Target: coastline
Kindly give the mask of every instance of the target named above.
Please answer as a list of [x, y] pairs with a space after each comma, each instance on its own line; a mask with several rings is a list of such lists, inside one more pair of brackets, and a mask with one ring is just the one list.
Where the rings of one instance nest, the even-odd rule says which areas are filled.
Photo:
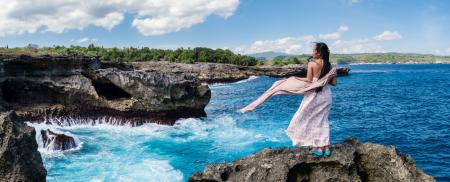
[[406, 65], [417, 64], [450, 64], [450, 62], [412, 62], [396, 63], [368, 63], [362, 62], [364, 63], [357, 63], [341, 64], [337, 64], [340, 65], [373, 65], [390, 64]]
[[[255, 68], [251, 67], [251, 68], [239, 66], [240, 67], [232, 66], [220, 67], [225, 65], [205, 63], [207, 64], [192, 64], [188, 65], [184, 64], [178, 66], [163, 62], [160, 62], [161, 66], [159, 68], [154, 64], [145, 63], [141, 68], [148, 67], [148, 72], [143, 70], [135, 69], [138, 67], [130, 67], [125, 68], [125, 65], [122, 69], [121, 65], [108, 64], [100, 62], [100, 67], [97, 69], [92, 69], [96, 72], [90, 74], [96, 75], [97, 77], [91, 76], [86, 73], [87, 69], [79, 69], [81, 70], [85, 70], [85, 74], [82, 76], [86, 76], [93, 80], [102, 80], [97, 78], [101, 76], [105, 79], [110, 78], [102, 75], [108, 73], [107, 75], [113, 74], [106, 70], [108, 69], [115, 68], [114, 70], [118, 73], [123, 73], [122, 76], [126, 76], [125, 72], [138, 72], [149, 76], [157, 72], [164, 75], [168, 74], [170, 75], [176, 73], [163, 73], [161, 72], [172, 70], [170, 71], [180, 72], [176, 74], [187, 74], [182, 71], [190, 70], [190, 76], [186, 75], [182, 76], [185, 78], [179, 80], [184, 82], [190, 80], [186, 78], [196, 77], [201, 78], [205, 80], [211, 79], [228, 78], [239, 78], [230, 76], [237, 76], [239, 72], [243, 74], [240, 76], [247, 76], [255, 73], [266, 74], [270, 73], [273, 76], [283, 76], [291, 74], [299, 74], [299, 72], [293, 72], [296, 71], [300, 71], [301, 65], [294, 65], [282, 67], [275, 67]], [[294, 176], [299, 175], [296, 167], [294, 166], [302, 165], [305, 161], [296, 161], [296, 163], [292, 165], [292, 168], [289, 168], [289, 171], [282, 171], [278, 169], [273, 168], [272, 172], [273, 171], [279, 173], [283, 173], [282, 177], [283, 176], [289, 176], [290, 170]], [[84, 114], [88, 114], [90, 118], [92, 115], [91, 113], [87, 113], [84, 111], [66, 111], [72, 115], [79, 116]], [[4, 75], [8, 75], [12, 78], [18, 77], [17, 75], [13, 77], [13, 73], [18, 73], [19, 71], [15, 69], [3, 69], [9, 73]], [[62, 135], [56, 130], [46, 131], [45, 129], [45, 133], [49, 133], [58, 136], [67, 138], [67, 136]], [[348, 161], [348, 162], [352, 162], [356, 165], [360, 165], [364, 167], [364, 163], [360, 163], [360, 158], [356, 158]], [[82, 120], [82, 122], [73, 123], [65, 122], [71, 125], [91, 123], [96, 123], [89, 120]], [[234, 171], [232, 170], [230, 174], [230, 180], [232, 175], [249, 174], [242, 170], [244, 172]], [[56, 69], [49, 69], [53, 67], [42, 67], [44, 68], [48, 68], [38, 74], [48, 75], [49, 70], [58, 70]], [[121, 113], [123, 117], [129, 120], [127, 116], [139, 114], [135, 112], [133, 113]], [[334, 162], [347, 164], [345, 160], [341, 160], [345, 158], [335, 158]], [[318, 166], [319, 165], [327, 166], [329, 161], [312, 161], [313, 162], [319, 162]], [[118, 114], [115, 112], [98, 112], [92, 109], [92, 112], [97, 113], [101, 113], [110, 115], [111, 114]], [[280, 159], [284, 159], [284, 155], [276, 155], [276, 151], [274, 154], [276, 160]], [[307, 151], [286, 151], [286, 153], [307, 153]], [[316, 163], [310, 165], [306, 165], [307, 169], [316, 167]], [[152, 79], [164, 80], [165, 77], [152, 77]], [[334, 170], [342, 170], [338, 167], [331, 167], [327, 169]], [[117, 119], [112, 119], [107, 121], [113, 121], [108, 123], [114, 123], [122, 118]], [[65, 75], [62, 74], [71, 70], [66, 70], [66, 71], [55, 76], [61, 77]], [[29, 72], [28, 76], [32, 75], [36, 75], [39, 73], [33, 72]], [[233, 128], [232, 126], [231, 131], [235, 131], [235, 129], [239, 129], [238, 131], [243, 131], [239, 128]], [[352, 174], [351, 178], [358, 179], [358, 176]], [[306, 164], [307, 163], [315, 159], [311, 159], [306, 158]], [[237, 122], [232, 120], [230, 125], [235, 126], [233, 125]], [[186, 122], [185, 126], [192, 125], [192, 123]], [[342, 147], [350, 150], [355, 147]], [[265, 173], [258, 173], [258, 175], [265, 176]], [[202, 70], [205, 71], [205, 69], [200, 69], [201, 68], [208, 68], [206, 72], [202, 72]], [[255, 78], [255, 76], [251, 76], [246, 79]], [[196, 73], [197, 67], [201, 72]], [[139, 121], [137, 121], [138, 125], [143, 124]], [[223, 127], [223, 125], [214, 125], [214, 127], [217, 126]], [[305, 175], [309, 178], [314, 176], [309, 175]], [[208, 125], [204, 128], [209, 128], [212, 126]], [[326, 171], [316, 171], [322, 173], [327, 172]], [[60, 125], [67, 126], [64, 122]], [[174, 132], [168, 132], [168, 136]], [[176, 169], [180, 166], [174, 166], [174, 169]], [[358, 156], [362, 153], [357, 151]], [[207, 176], [199, 176], [200, 178], [205, 177], [209, 177]], [[22, 122], [19, 117], [17, 121]], [[174, 141], [176, 141], [180, 138], [175, 138]], [[60, 145], [65, 146], [65, 142]], [[51, 171], [52, 175], [56, 172]], [[166, 68], [168, 70], [163, 70], [162, 68]], [[33, 105], [29, 107], [34, 107], [37, 105]], [[213, 72], [215, 75], [214, 77], [212, 76]], [[42, 129], [40, 133], [42, 137]], [[155, 141], [159, 141], [159, 139], [155, 139]], [[360, 147], [356, 147], [356, 151]], [[155, 70], [150, 70], [151, 67]], [[179, 78], [177, 77], [169, 77], [172, 78]], [[111, 79], [111, 82], [116, 79]], [[79, 118], [75, 116], [76, 120]], [[99, 124], [106, 124], [103, 122]], [[117, 125], [124, 125], [121, 123]], [[248, 163], [241, 163], [245, 165]], [[235, 165], [231, 168], [234, 169]], [[375, 161], [374, 159], [369, 161]], [[261, 168], [255, 168], [259, 170]], [[350, 170], [354, 172], [354, 169]], [[349, 171], [345, 171], [346, 174]], [[182, 174], [188, 174], [187, 172]], [[212, 121], [214, 118], [213, 114]], [[123, 85], [122, 83], [118, 85]], [[128, 88], [127, 86], [123, 88]], [[222, 110], [218, 112], [223, 112]], [[172, 125], [171, 123], [167, 125]], [[352, 154], [348, 156], [353, 156]], [[377, 157], [376, 155], [372, 157]], [[244, 167], [240, 169], [245, 169]], [[20, 112], [17, 113], [20, 115]], [[241, 167], [243, 166], [239, 164]], [[261, 164], [265, 166], [267, 165]], [[228, 120], [225, 121], [228, 122]]]

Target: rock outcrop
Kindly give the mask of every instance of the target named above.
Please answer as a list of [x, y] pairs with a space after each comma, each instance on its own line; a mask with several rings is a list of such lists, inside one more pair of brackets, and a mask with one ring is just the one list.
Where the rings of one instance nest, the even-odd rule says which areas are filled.
[[[304, 76], [306, 76], [306, 70], [304, 65], [295, 64], [283, 66], [242, 66], [229, 64], [209, 63], [204, 63], [188, 64], [168, 62], [161, 61], [159, 62], [136, 62], [131, 64], [136, 70], [169, 72], [176, 73], [187, 73], [197, 78], [198, 80], [209, 83], [222, 82], [233, 82], [249, 78], [251, 76], [258, 76], [262, 75], [274, 77]], [[338, 68], [338, 75], [347, 75], [350, 70], [349, 68]]]
[[48, 129], [46, 130], [41, 130], [42, 141], [43, 143], [43, 147], [49, 150], [66, 150], [70, 149], [78, 147], [77, 146], [77, 145], [74, 138], [65, 134], [60, 133], [56, 133]]
[[173, 124], [176, 119], [184, 117], [200, 117], [205, 116], [204, 107], [208, 104], [211, 94], [208, 85], [202, 83], [189, 74], [152, 71], [133, 70], [131, 66], [120, 64], [102, 63], [98, 59], [86, 57], [46, 56], [39, 57], [21, 56], [0, 56], [0, 109], [6, 110], [15, 109], [20, 117], [29, 120], [44, 121], [51, 117], [72, 117], [91, 118], [108, 116], [122, 118], [128, 122], [123, 124], [139, 125], [148, 122], [156, 122], [164, 124]]
[[311, 155], [308, 148], [295, 148], [265, 149], [260, 152], [238, 160], [234, 161], [230, 164], [225, 163], [209, 165], [202, 172], [198, 172], [191, 176], [189, 181], [238, 181], [242, 182], [261, 181], [268, 181], [272, 182], [279, 181], [375, 181], [434, 181], [433, 177], [429, 176], [416, 167], [411, 157], [399, 153], [395, 147], [369, 143], [361, 143], [355, 139], [350, 139], [343, 143], [334, 146], [334, 150], [331, 156], [318, 158]]
[[[210, 89], [206, 83], [219, 82], [231, 82], [249, 78], [255, 75], [265, 75], [274, 77], [305, 76], [306, 70], [302, 65], [272, 66], [241, 66], [228, 64], [208, 63], [187, 64], [167, 62], [104, 63], [96, 58], [79, 56], [12, 56], [0, 55], [0, 110], [15, 110], [21, 119], [35, 121], [44, 121], [48, 122], [54, 118], [59, 118], [56, 124], [64, 125], [97, 123], [97, 121], [135, 126], [150, 122], [172, 125], [178, 118], [197, 117], [207, 116], [204, 109], [209, 102], [211, 95]], [[348, 74], [349, 69], [343, 68], [338, 70], [339, 75]], [[76, 118], [77, 123], [63, 121], [61, 118]]]
[[13, 181], [36, 182], [45, 181], [47, 172], [43, 165], [42, 161], [35, 138], [35, 131], [32, 127], [26, 126], [23, 122], [17, 121], [17, 115], [13, 112], [2, 112], [0, 115], [0, 181]]

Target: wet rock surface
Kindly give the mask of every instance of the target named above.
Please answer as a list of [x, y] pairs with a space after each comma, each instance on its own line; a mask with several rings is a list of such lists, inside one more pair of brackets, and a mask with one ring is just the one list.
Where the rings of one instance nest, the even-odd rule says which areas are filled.
[[17, 115], [13, 112], [2, 112], [0, 115], [0, 181], [13, 181], [36, 182], [45, 181], [47, 172], [43, 165], [42, 159], [40, 154], [37, 150], [38, 146], [35, 140], [35, 130], [31, 127], [25, 125], [24, 123], [17, 120]]
[[72, 149], [77, 147], [77, 145], [74, 138], [65, 134], [60, 133], [56, 133], [48, 129], [46, 130], [40, 130], [41, 134], [43, 143], [43, 147], [49, 150], [67, 150]]
[[395, 147], [369, 143], [361, 143], [355, 139], [349, 139], [343, 143], [335, 145], [331, 156], [318, 158], [311, 155], [309, 149], [305, 148], [288, 148], [272, 149], [268, 148], [247, 157], [234, 161], [230, 164], [225, 163], [208, 165], [203, 171], [196, 173], [190, 177], [189, 181], [243, 181], [241, 182], [259, 181], [353, 181], [435, 181], [433, 177], [427, 175], [420, 169], [416, 167], [410, 156], [404, 154], [400, 154]]

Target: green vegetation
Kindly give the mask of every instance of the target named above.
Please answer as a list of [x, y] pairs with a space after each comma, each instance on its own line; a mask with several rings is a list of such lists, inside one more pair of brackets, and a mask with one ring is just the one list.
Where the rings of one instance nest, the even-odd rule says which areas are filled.
[[274, 59], [267, 61], [264, 62], [264, 64], [268, 65], [272, 65], [281, 66], [291, 64], [303, 64], [307, 63], [307, 58], [310, 56], [305, 55], [302, 55], [298, 56], [279, 56], [274, 58]]
[[[77, 46], [63, 47], [65, 46], [44, 47], [40, 48], [36, 45], [31, 44], [21, 48], [4, 48], [0, 47], [0, 54], [11, 54], [16, 55], [23, 54], [35, 56], [48, 54], [53, 55], [74, 55], [97, 56], [103, 61], [126, 62], [151, 61], [165, 61], [187, 63], [205, 62], [218, 63], [224, 63], [249, 66], [257, 65], [274, 65], [281, 66], [291, 64], [303, 64], [307, 63], [307, 58], [311, 55], [282, 55], [266, 61], [259, 61], [254, 57], [245, 55], [235, 54], [229, 50], [219, 49], [213, 49], [200, 47], [194, 48], [179, 48], [175, 50], [169, 50], [149, 48], [148, 47], [138, 48], [131, 47], [127, 48], [105, 48], [93, 45], [92, 44], [87, 47]], [[329, 60], [333, 63], [341, 64], [360, 63], [446, 63], [450, 63], [450, 56], [437, 56], [429, 54], [388, 53], [365, 53], [361, 54], [332, 54]]]
[[[332, 54], [329, 60], [333, 63], [341, 64], [360, 63], [384, 63], [388, 64], [415, 63], [450, 63], [450, 56], [437, 56], [429, 54], [421, 54], [399, 53], [364, 53], [362, 54]], [[278, 65], [280, 66], [290, 64], [303, 64], [307, 62], [307, 58], [311, 55], [294, 55], [292, 56], [279, 56], [259, 64], [272, 65]]]
[[148, 48], [149, 47], [137, 48], [132, 47], [126, 48], [106, 48], [95, 46], [91, 44], [87, 47], [75, 46], [66, 47], [62, 46], [46, 47], [39, 48], [35, 45], [31, 45], [21, 48], [0, 48], [0, 54], [12, 54], [43, 55], [47, 54], [54, 55], [74, 55], [97, 56], [104, 61], [127, 62], [150, 61], [165, 61], [187, 63], [203, 62], [220, 63], [226, 63], [239, 65], [252, 66], [257, 64], [258, 62], [254, 57], [243, 55], [235, 54], [229, 50], [219, 49], [214, 49], [199, 47], [191, 49], [192, 48], [179, 48], [175, 50], [168, 50]]

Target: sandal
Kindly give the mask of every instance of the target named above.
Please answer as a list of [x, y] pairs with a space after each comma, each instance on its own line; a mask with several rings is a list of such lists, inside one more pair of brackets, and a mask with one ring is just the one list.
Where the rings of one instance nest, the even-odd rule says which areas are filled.
[[323, 151], [321, 151], [313, 150], [312, 153], [314, 156], [319, 157], [323, 155]]
[[324, 155], [328, 157], [331, 155], [331, 149], [327, 149], [329, 150], [325, 150]]

